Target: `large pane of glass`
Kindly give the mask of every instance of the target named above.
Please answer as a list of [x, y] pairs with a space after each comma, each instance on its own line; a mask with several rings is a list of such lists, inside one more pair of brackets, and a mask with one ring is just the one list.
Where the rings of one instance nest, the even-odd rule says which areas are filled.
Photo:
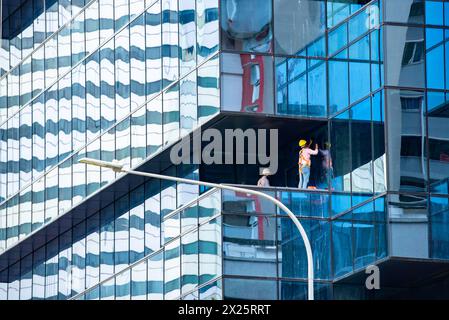
[[161, 245], [160, 236], [160, 193], [160, 180], [152, 180], [145, 183], [145, 256], [159, 249]]
[[178, 5], [177, 0], [168, 0], [166, 1], [162, 1], [162, 60], [163, 86], [164, 86], [178, 79], [179, 75], [179, 66], [178, 27]]
[[409, 23], [424, 24], [424, 0], [413, 0], [409, 1], [397, 0], [386, 0], [388, 1], [383, 1], [385, 14], [385, 21], [392, 22]]
[[[231, 0], [220, 0], [221, 15], [220, 19], [221, 35], [221, 45], [223, 49], [251, 52], [272, 52], [272, 41], [273, 37], [272, 24], [272, 1], [268, 0], [239, 0], [235, 1]], [[251, 16], [251, 20], [247, 18]]]
[[[306, 49], [309, 49], [317, 39], [321, 38], [325, 30], [325, 0], [290, 1], [274, 0], [274, 21], [275, 53], [294, 55], [298, 54], [301, 55], [306, 55]], [[325, 50], [322, 50], [320, 56], [325, 56]], [[295, 36], [292, 36], [292, 30], [294, 30]]]
[[220, 106], [219, 71], [219, 56], [216, 55], [198, 69], [197, 74], [197, 79], [198, 109], [197, 108], [198, 123], [200, 124], [204, 123], [218, 113]]
[[333, 259], [333, 263], [334, 277], [338, 277], [353, 271], [353, 252], [352, 222], [345, 217], [336, 220], [332, 222], [332, 237]]
[[162, 251], [150, 257], [147, 261], [147, 300], [164, 300], [164, 255]]
[[131, 191], [130, 196], [129, 230], [130, 252], [130, 263], [133, 263], [142, 258], [143, 258], [145, 249], [145, 236], [144, 232], [145, 224], [145, 217], [144, 219], [145, 210], [144, 185], [143, 185]]
[[223, 281], [224, 291], [223, 295], [225, 300], [228, 299], [232, 300], [236, 299], [241, 300], [277, 300], [277, 282], [272, 280], [243, 279], [225, 278]]
[[[223, 109], [227, 111], [231, 111], [255, 113], [273, 113], [273, 61], [271, 57], [246, 54], [232, 54], [226, 53], [221, 55], [222, 70], [221, 81], [222, 99], [221, 104]], [[202, 82], [198, 81], [199, 88], [202, 87]], [[200, 101], [199, 103], [200, 112], [202, 111]], [[202, 95], [199, 89], [198, 94]], [[201, 67], [198, 74], [200, 75]]]
[[427, 184], [427, 153], [425, 107], [425, 99], [424, 92], [404, 90], [387, 90], [387, 100], [386, 117], [388, 120], [388, 138], [389, 190], [398, 191], [421, 191], [426, 190]]
[[101, 211], [100, 220], [100, 282], [108, 278], [114, 274], [114, 205], [112, 204], [107, 207]]
[[426, 28], [426, 72], [427, 86], [428, 88], [443, 89], [445, 88], [445, 79], [444, 68], [441, 67], [444, 65], [444, 50], [443, 29]]
[[115, 273], [116, 273], [125, 268], [126, 268], [129, 263], [129, 195], [125, 195], [119, 199], [115, 202], [115, 227], [114, 232], [115, 236], [114, 255]]
[[199, 64], [218, 50], [219, 42], [218, 0], [196, 0], [196, 9], [197, 17], [196, 15], [197, 33], [197, 63]]
[[425, 85], [424, 60], [424, 33], [422, 28], [395, 26], [384, 26], [385, 52], [385, 85], [423, 88]]
[[92, 216], [88, 218], [86, 224], [87, 228], [86, 247], [86, 288], [90, 288], [95, 285], [100, 281], [100, 220], [100, 215], [101, 214], [97, 213]]
[[222, 239], [221, 218], [217, 218], [199, 227], [199, 262], [200, 266], [199, 270], [200, 274], [199, 279], [199, 284], [205, 283], [216, 277], [222, 276]]
[[181, 77], [191, 70], [195, 66], [196, 62], [196, 21], [195, 0], [187, 0], [179, 2], [179, 39], [180, 61], [180, 75]]
[[45, 272], [46, 276], [45, 285], [45, 299], [50, 300], [56, 300], [58, 293], [58, 240], [57, 238], [49, 242], [46, 246], [46, 253]]
[[429, 151], [430, 185], [430, 191], [436, 193], [445, 194], [449, 194], [449, 140], [446, 120], [449, 118], [448, 108], [449, 104], [448, 97], [441, 92], [428, 92], [427, 97], [427, 115], [428, 119]]
[[[279, 276], [287, 278], [300, 278], [307, 279], [307, 258], [304, 243], [298, 230], [290, 218], [282, 218], [278, 220], [279, 235], [278, 233], [279, 243], [278, 255], [279, 265]], [[330, 255], [330, 243], [331, 237], [330, 230], [330, 226], [327, 221], [307, 220], [300, 220], [305, 229], [311, 244], [313, 255], [315, 279], [327, 279], [331, 278]]]
[[371, 117], [371, 103], [369, 98], [366, 99], [350, 109], [351, 121], [351, 134], [352, 166], [351, 177], [352, 191], [356, 192], [373, 193], [373, 180], [372, 157], [372, 149], [371, 142], [372, 138]]
[[147, 261], [143, 261], [138, 264], [131, 269], [131, 300], [146, 300], [147, 296]]
[[164, 297], [165, 300], [171, 300], [176, 298], [180, 296], [180, 274], [181, 270], [180, 257], [180, 239], [173, 241], [166, 245], [164, 253], [164, 291], [165, 294]]
[[224, 239], [223, 244], [224, 266], [224, 275], [254, 276], [277, 277], [276, 258], [277, 249], [276, 244], [276, 219], [273, 217], [241, 215], [225, 215], [223, 218], [223, 233]]
[[194, 289], [198, 284], [198, 280], [199, 264], [198, 266], [199, 255], [198, 257], [199, 252], [198, 231], [194, 231], [182, 236], [181, 243], [181, 293], [184, 294]]
[[333, 161], [333, 176], [331, 181], [333, 190], [338, 191], [350, 191], [350, 180], [351, 164], [350, 139], [349, 112], [347, 111], [331, 120], [331, 154]]

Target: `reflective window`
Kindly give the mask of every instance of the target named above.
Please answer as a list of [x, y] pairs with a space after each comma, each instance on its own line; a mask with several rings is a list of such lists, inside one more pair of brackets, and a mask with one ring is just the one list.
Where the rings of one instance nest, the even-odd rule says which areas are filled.
[[395, 26], [384, 26], [385, 34], [385, 50], [386, 54], [385, 59], [385, 84], [394, 86], [415, 87], [423, 88], [425, 83], [424, 72], [424, 33], [422, 28]]
[[449, 114], [447, 110], [449, 101], [443, 92], [429, 92], [427, 94], [427, 110], [428, 124], [429, 146], [429, 159], [430, 191], [436, 193], [445, 194], [449, 194], [449, 140], [447, 136], [448, 133], [446, 120], [449, 118]]
[[385, 21], [392, 22], [424, 24], [424, 0], [416, 0], [404, 2], [403, 0], [388, 0], [383, 2], [385, 9]]
[[[221, 8], [220, 26], [222, 34], [221, 39], [221, 44], [223, 49], [229, 49], [238, 51], [255, 52], [271, 52], [273, 35], [272, 28], [272, 1], [268, 0], [258, 1], [260, 0], [221, 0], [220, 4]], [[253, 18], [248, 19], [249, 15]]]
[[167, 245], [164, 251], [164, 294], [164, 299], [169, 300], [177, 298], [180, 294], [180, 258], [180, 240], [175, 240]]
[[[279, 276], [286, 278], [303, 278], [307, 279], [307, 258], [304, 243], [294, 223], [288, 218], [280, 218], [278, 222], [279, 224], [278, 228], [279, 232], [278, 236], [280, 245], [278, 254], [279, 266]], [[316, 279], [330, 279], [330, 227], [329, 223], [325, 221], [309, 220], [302, 220], [302, 224], [306, 231], [311, 243], [314, 263], [314, 271]]]
[[389, 169], [389, 190], [400, 191], [422, 191], [426, 190], [427, 178], [427, 153], [425, 107], [425, 97], [423, 92], [404, 90], [389, 90], [387, 93], [387, 119], [391, 119], [388, 124], [388, 153], [389, 157], [388, 161]]
[[217, 218], [199, 227], [199, 266], [200, 264], [199, 273], [200, 271], [199, 283], [202, 284], [218, 276], [221, 276], [222, 270], [222, 258], [221, 253], [222, 241], [221, 222], [221, 218]]
[[162, 251], [148, 258], [147, 267], [147, 300], [162, 300], [164, 297], [164, 266], [163, 268], [164, 260], [164, 255]]
[[198, 274], [199, 270], [198, 259], [199, 250], [198, 231], [194, 231], [183, 236], [182, 235], [181, 244], [181, 293], [183, 294], [188, 292], [194, 289], [198, 284]]
[[[325, 1], [302, 1], [298, 2], [294, 1], [290, 1], [274, 0], [274, 10], [275, 52], [280, 54], [297, 55], [306, 55], [306, 48], [311, 50], [310, 56], [325, 56], [324, 40], [322, 50], [312, 50], [312, 45], [315, 41], [319, 42], [324, 32], [326, 23], [325, 18]], [[292, 37], [291, 30], [295, 30], [296, 36]]]
[[226, 275], [256, 276], [277, 277], [276, 258], [276, 219], [262, 216], [236, 215], [226, 215], [223, 219], [223, 235], [225, 240], [223, 241], [224, 271]]
[[444, 68], [444, 49], [443, 30], [437, 29], [426, 28], [426, 63], [427, 87], [431, 88], [440, 89], [445, 89]]
[[223, 283], [224, 287], [224, 299], [252, 300], [277, 300], [277, 285], [276, 281], [265, 280], [245, 279], [239, 279], [225, 278]]
[[222, 66], [221, 84], [222, 88], [221, 103], [223, 109], [227, 111], [233, 111], [255, 113], [273, 113], [273, 107], [272, 103], [273, 99], [273, 62], [271, 57], [246, 54], [221, 54]]

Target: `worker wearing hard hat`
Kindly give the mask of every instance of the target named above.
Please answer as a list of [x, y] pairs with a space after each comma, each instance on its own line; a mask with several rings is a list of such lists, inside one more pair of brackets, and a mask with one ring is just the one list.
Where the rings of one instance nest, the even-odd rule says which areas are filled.
[[257, 185], [259, 187], [269, 187], [270, 185], [269, 181], [268, 176], [272, 175], [272, 174], [269, 168], [264, 168], [262, 171], [262, 177], [258, 180]]
[[299, 181], [298, 188], [306, 189], [308, 186], [310, 176], [311, 162], [311, 155], [317, 155], [319, 151], [318, 144], [315, 145], [315, 150], [310, 149], [311, 141], [308, 144], [306, 140], [301, 139], [299, 142], [299, 146], [301, 149], [299, 152], [298, 166], [299, 172]]

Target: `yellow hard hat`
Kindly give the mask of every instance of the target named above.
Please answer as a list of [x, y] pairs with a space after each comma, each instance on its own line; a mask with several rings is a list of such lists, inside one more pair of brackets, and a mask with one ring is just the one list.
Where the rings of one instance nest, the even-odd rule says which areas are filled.
[[302, 139], [302, 140], [299, 141], [299, 145], [300, 147], [304, 147], [307, 143], [307, 141]]

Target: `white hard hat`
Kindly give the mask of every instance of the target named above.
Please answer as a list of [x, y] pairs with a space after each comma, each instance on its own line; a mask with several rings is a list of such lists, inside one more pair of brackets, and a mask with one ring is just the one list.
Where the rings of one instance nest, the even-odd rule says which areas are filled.
[[272, 175], [272, 174], [269, 168], [264, 168], [262, 171], [262, 175], [266, 176], [271, 175]]

